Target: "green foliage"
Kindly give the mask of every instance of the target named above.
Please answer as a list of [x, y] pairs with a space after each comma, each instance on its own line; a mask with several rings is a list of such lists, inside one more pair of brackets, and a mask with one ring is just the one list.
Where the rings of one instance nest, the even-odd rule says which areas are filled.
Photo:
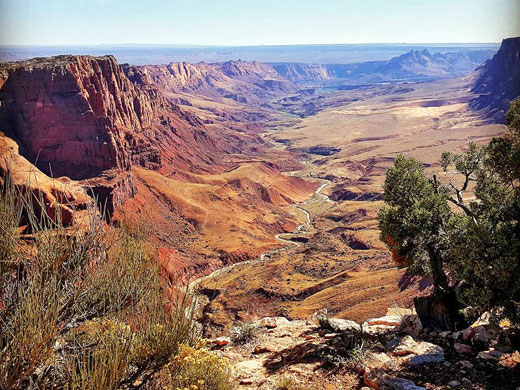
[[[124, 225], [119, 229], [105, 225], [94, 206], [87, 210], [88, 216], [84, 223], [71, 227], [64, 227], [59, 216], [52, 218], [47, 212], [42, 196], [36, 193], [23, 193], [7, 182], [0, 194], [0, 215], [9, 219], [0, 223], [3, 256], [0, 260], [2, 272], [0, 283], [0, 389], [32, 388], [37, 389], [55, 388], [91, 390], [116, 389], [147, 381], [177, 354], [181, 344], [193, 344], [195, 337], [191, 308], [185, 294], [179, 299], [171, 295], [171, 287], [164, 284], [154, 257], [154, 251], [137, 232]], [[22, 214], [31, 234], [19, 235], [18, 225]]]
[[490, 311], [498, 317], [507, 317], [515, 323], [520, 323], [520, 281], [518, 277], [520, 270], [520, 134], [519, 130], [520, 118], [520, 102], [512, 102], [511, 110], [506, 114], [511, 133], [493, 139], [485, 149], [485, 156], [476, 177], [475, 195], [477, 200], [472, 207], [478, 223], [474, 223], [463, 216], [453, 222], [452, 246], [449, 253], [453, 260], [449, 270], [462, 282], [458, 291], [461, 299], [475, 313]]
[[514, 101], [507, 116], [510, 133], [493, 139], [483, 148], [471, 142], [464, 154], [443, 153], [440, 161], [445, 174], [440, 181], [435, 174], [428, 178], [421, 163], [412, 158], [398, 156], [393, 167], [388, 170], [384, 186], [385, 194], [385, 205], [378, 215], [381, 232], [381, 238], [391, 250], [397, 262], [408, 267], [412, 273], [433, 276], [435, 287], [447, 288], [446, 267], [450, 270], [450, 277], [455, 285], [458, 298], [470, 312], [478, 314], [487, 310], [501, 317], [507, 317], [515, 323], [520, 323], [520, 227], [520, 101]]
[[425, 276], [430, 275], [434, 277], [435, 287], [439, 289], [447, 289], [447, 279], [442, 270], [442, 265], [445, 258], [448, 245], [446, 238], [446, 226], [452, 214], [451, 210], [447, 202], [448, 193], [428, 179], [425, 174], [423, 165], [415, 159], [399, 155], [396, 159], [393, 167], [388, 170], [384, 186], [384, 195], [385, 205], [380, 211], [378, 217], [382, 241], [386, 243], [391, 250], [397, 263], [408, 266], [412, 273]]

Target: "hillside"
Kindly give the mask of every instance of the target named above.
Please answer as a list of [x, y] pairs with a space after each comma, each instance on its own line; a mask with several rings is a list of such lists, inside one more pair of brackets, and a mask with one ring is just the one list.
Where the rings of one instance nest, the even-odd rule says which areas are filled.
[[386, 61], [374, 61], [349, 64], [328, 64], [320, 65], [316, 64], [286, 63], [272, 64], [274, 69], [281, 75], [292, 81], [299, 82], [318, 81], [345, 80], [360, 83], [390, 81], [395, 80], [406, 80], [410, 81], [423, 80], [430, 80], [451, 77], [456, 77], [468, 74], [488, 59], [494, 54], [494, 50], [474, 50], [432, 54], [428, 49], [421, 50], [414, 50]]
[[125, 72], [133, 80], [139, 83], [154, 84], [166, 92], [171, 93], [185, 92], [212, 98], [224, 98], [234, 100], [240, 103], [257, 104], [266, 99], [272, 98], [281, 93], [293, 92], [297, 89], [293, 84], [280, 75], [270, 65], [254, 62], [232, 61], [221, 63], [208, 64], [204, 63], [193, 64], [185, 63], [171, 63], [167, 65], [157, 65], [135, 66], [125, 65]]
[[520, 95], [520, 38], [510, 38], [503, 40], [502, 44], [497, 54], [478, 69], [474, 78], [472, 91], [480, 95], [472, 100], [470, 105], [472, 109], [479, 110], [485, 113], [486, 116], [501, 122], [505, 121], [503, 117], [509, 106], [509, 102]]
[[[207, 113], [204, 104], [217, 104], [204, 98], [203, 92], [218, 91], [212, 83], [202, 87], [198, 81], [212, 79], [208, 74], [199, 80], [187, 64], [188, 78], [176, 73], [166, 82], [152, 78], [161, 68], [131, 70], [121, 67], [113, 57], [60, 56], [5, 64], [0, 66], [0, 125], [2, 146], [3, 173], [15, 168], [17, 184], [24, 186], [36, 174], [51, 208], [60, 208], [66, 215], [66, 223], [74, 223], [74, 207], [86, 208], [87, 194], [94, 195], [109, 217], [144, 221], [152, 239], [162, 248], [160, 262], [173, 274], [197, 274], [231, 261], [244, 260], [276, 245], [273, 234], [292, 230], [298, 222], [288, 206], [303, 199], [315, 189], [315, 183], [283, 175], [279, 170], [299, 168], [299, 164], [290, 153], [282, 151], [271, 153], [257, 134], [261, 127], [227, 117], [233, 126], [210, 119], [218, 116], [213, 112]], [[219, 74], [230, 88], [241, 89], [270, 77], [262, 74], [264, 68], [259, 64], [222, 64], [211, 74]], [[196, 90], [200, 105], [182, 106], [175, 104], [177, 90]], [[231, 107], [237, 110], [241, 107], [223, 103], [219, 106], [223, 113]], [[59, 178], [60, 190], [51, 178]], [[149, 79], [137, 78], [137, 71], [141, 77], [151, 74]], [[221, 238], [224, 233], [230, 236], [225, 240]], [[178, 261], [180, 251], [183, 261]], [[159, 232], [154, 226], [162, 226]]]

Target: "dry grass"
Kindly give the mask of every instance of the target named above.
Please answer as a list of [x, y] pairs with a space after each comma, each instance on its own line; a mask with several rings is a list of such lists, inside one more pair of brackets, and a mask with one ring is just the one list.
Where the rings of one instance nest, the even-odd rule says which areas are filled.
[[[87, 210], [88, 216], [82, 225], [65, 228], [58, 212], [52, 214], [40, 193], [26, 193], [12, 186], [7, 179], [0, 196], [0, 243], [2, 248], [0, 298], [0, 389], [39, 389], [56, 388], [90, 390], [129, 388], [148, 381], [177, 354], [181, 344], [191, 345], [196, 339], [191, 307], [187, 304], [187, 297], [176, 299], [168, 295], [169, 288], [160, 277], [153, 247], [146, 243], [139, 230], [126, 225], [117, 228], [106, 225], [93, 205]], [[25, 231], [31, 233], [20, 236], [18, 226], [21, 220], [27, 223]]]

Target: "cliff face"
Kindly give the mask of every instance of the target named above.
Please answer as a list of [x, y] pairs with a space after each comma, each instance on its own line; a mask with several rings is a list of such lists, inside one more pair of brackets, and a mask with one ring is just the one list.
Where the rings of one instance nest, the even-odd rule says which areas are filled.
[[2, 65], [4, 78], [0, 91], [0, 129], [19, 142], [22, 155], [48, 173], [52, 169], [53, 175], [81, 179], [98, 175], [102, 171], [115, 168], [122, 170], [129, 170], [133, 155], [127, 150], [138, 145], [133, 135], [150, 126], [153, 108], [153, 102], [149, 95], [139, 92], [124, 75], [113, 57], [63, 56], [49, 59], [37, 59], [19, 63]]
[[207, 64], [171, 63], [167, 65], [157, 65], [137, 66], [123, 65], [125, 72], [130, 79], [139, 85], [154, 85], [167, 93], [173, 93], [186, 92], [213, 98], [226, 98], [234, 100], [240, 103], [259, 104], [265, 100], [273, 97], [280, 93], [293, 91], [297, 88], [286, 79], [278, 74], [270, 65], [253, 62], [230, 61], [223, 63]]
[[472, 91], [480, 95], [470, 102], [470, 107], [476, 110], [482, 110], [486, 116], [500, 122], [504, 122], [504, 114], [508, 109], [510, 101], [520, 96], [520, 37], [514, 38], [504, 39], [500, 48], [496, 55], [480, 67], [477, 71], [473, 86]]
[[206, 128], [196, 116], [182, 110], [161, 94], [158, 88], [150, 84], [142, 85], [132, 82], [112, 56], [95, 58], [88, 56], [60, 56], [0, 65], [0, 131], [18, 143], [20, 155], [49, 175], [56, 177], [64, 176], [84, 182], [106, 205], [110, 212], [116, 208], [135, 193], [131, 170], [134, 165], [170, 173], [180, 170], [198, 173], [210, 172], [220, 167], [218, 154], [240, 152], [239, 137], [219, 134], [215, 130]]

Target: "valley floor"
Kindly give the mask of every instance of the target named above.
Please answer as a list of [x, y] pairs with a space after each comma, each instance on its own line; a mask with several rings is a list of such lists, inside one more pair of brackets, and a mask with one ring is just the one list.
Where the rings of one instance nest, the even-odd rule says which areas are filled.
[[311, 222], [307, 227], [303, 213], [300, 226], [292, 233], [275, 236], [285, 244], [283, 248], [268, 252], [257, 260], [240, 263], [199, 280], [196, 287], [206, 294], [205, 320], [208, 334], [217, 335], [237, 321], [248, 321], [267, 316], [284, 316], [291, 319], [304, 319], [317, 310], [325, 308], [336, 317], [360, 321], [383, 315], [390, 306], [410, 307], [414, 296], [428, 292], [429, 281], [410, 278], [395, 266], [387, 250], [380, 240], [376, 217], [381, 204], [384, 175], [396, 155], [402, 152], [424, 161], [429, 171], [441, 170], [438, 163], [442, 151], [460, 151], [471, 141], [484, 142], [504, 131], [505, 126], [486, 123], [467, 108], [467, 103], [472, 96], [466, 79], [452, 79], [435, 82], [389, 86], [385, 85], [350, 91], [341, 91], [313, 97], [298, 103], [304, 105], [313, 102], [321, 106], [316, 114], [299, 119], [294, 118], [263, 134], [264, 140], [272, 143], [274, 148], [296, 152], [305, 168], [290, 175], [308, 179], [319, 179], [328, 185], [320, 187], [324, 194], [315, 193], [310, 199], [296, 205], [308, 213]]

